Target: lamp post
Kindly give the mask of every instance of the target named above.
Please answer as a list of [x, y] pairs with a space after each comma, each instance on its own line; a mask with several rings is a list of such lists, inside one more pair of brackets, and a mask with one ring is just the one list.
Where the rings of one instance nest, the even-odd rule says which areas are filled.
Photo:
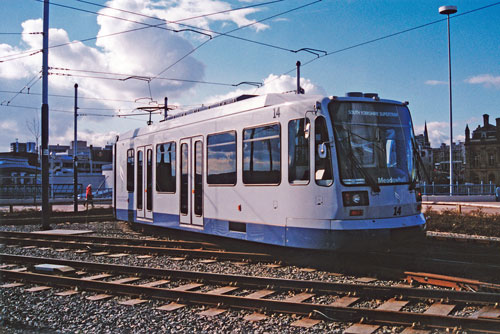
[[453, 194], [453, 141], [452, 118], [452, 94], [451, 71], [451, 58], [450, 35], [450, 14], [453, 14], [457, 12], [457, 6], [440, 6], [439, 9], [439, 13], [443, 15], [447, 15], [447, 20], [448, 42], [448, 61], [449, 83], [449, 107], [450, 129], [450, 174], [450, 196], [454, 195]]

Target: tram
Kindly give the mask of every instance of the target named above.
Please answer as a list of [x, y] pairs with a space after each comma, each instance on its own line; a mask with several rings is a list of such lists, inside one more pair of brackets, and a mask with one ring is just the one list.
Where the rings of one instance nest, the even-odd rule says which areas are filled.
[[378, 95], [355, 92], [342, 97], [294, 94], [245, 95], [201, 108], [170, 115], [158, 123], [121, 134], [114, 146], [114, 188], [113, 203], [117, 219], [137, 223], [274, 245], [298, 248], [338, 250], [397, 240], [404, 237], [424, 234], [426, 221], [421, 211], [421, 196], [417, 188], [418, 179], [413, 127], [408, 103], [382, 99]]

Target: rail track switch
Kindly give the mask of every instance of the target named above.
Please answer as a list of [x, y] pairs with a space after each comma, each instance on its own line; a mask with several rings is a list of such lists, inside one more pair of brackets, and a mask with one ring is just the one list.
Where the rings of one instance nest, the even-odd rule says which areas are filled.
[[69, 266], [53, 264], [38, 264], [40, 265], [35, 265], [35, 271], [52, 274], [66, 274], [70, 273], [75, 272], [75, 269]]

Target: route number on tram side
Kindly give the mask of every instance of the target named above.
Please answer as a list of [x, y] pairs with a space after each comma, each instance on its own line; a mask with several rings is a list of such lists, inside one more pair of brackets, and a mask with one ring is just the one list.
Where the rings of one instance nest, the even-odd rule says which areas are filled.
[[397, 216], [401, 215], [402, 207], [400, 206], [395, 206], [394, 209], [393, 215], [396, 216]]
[[273, 112], [274, 114], [273, 118], [279, 118], [280, 116], [280, 108], [273, 108]]

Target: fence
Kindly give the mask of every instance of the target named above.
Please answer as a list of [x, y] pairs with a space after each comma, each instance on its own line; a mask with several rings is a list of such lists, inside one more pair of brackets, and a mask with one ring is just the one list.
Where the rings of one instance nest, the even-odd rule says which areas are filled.
[[[26, 184], [13, 184], [9, 185], [0, 185], [0, 199], [40, 199], [42, 192], [42, 185]], [[49, 195], [51, 199], [58, 198], [72, 198], [74, 188], [72, 184], [49, 184]], [[80, 195], [84, 190], [82, 184], [78, 184], [77, 190]]]
[[[485, 184], [481, 183], [482, 184], [454, 184], [452, 188], [452, 195], [495, 195], [495, 189], [500, 185], [496, 185], [492, 183]], [[424, 182], [421, 186], [421, 190], [423, 195], [450, 195], [450, 184], [427, 184]]]

